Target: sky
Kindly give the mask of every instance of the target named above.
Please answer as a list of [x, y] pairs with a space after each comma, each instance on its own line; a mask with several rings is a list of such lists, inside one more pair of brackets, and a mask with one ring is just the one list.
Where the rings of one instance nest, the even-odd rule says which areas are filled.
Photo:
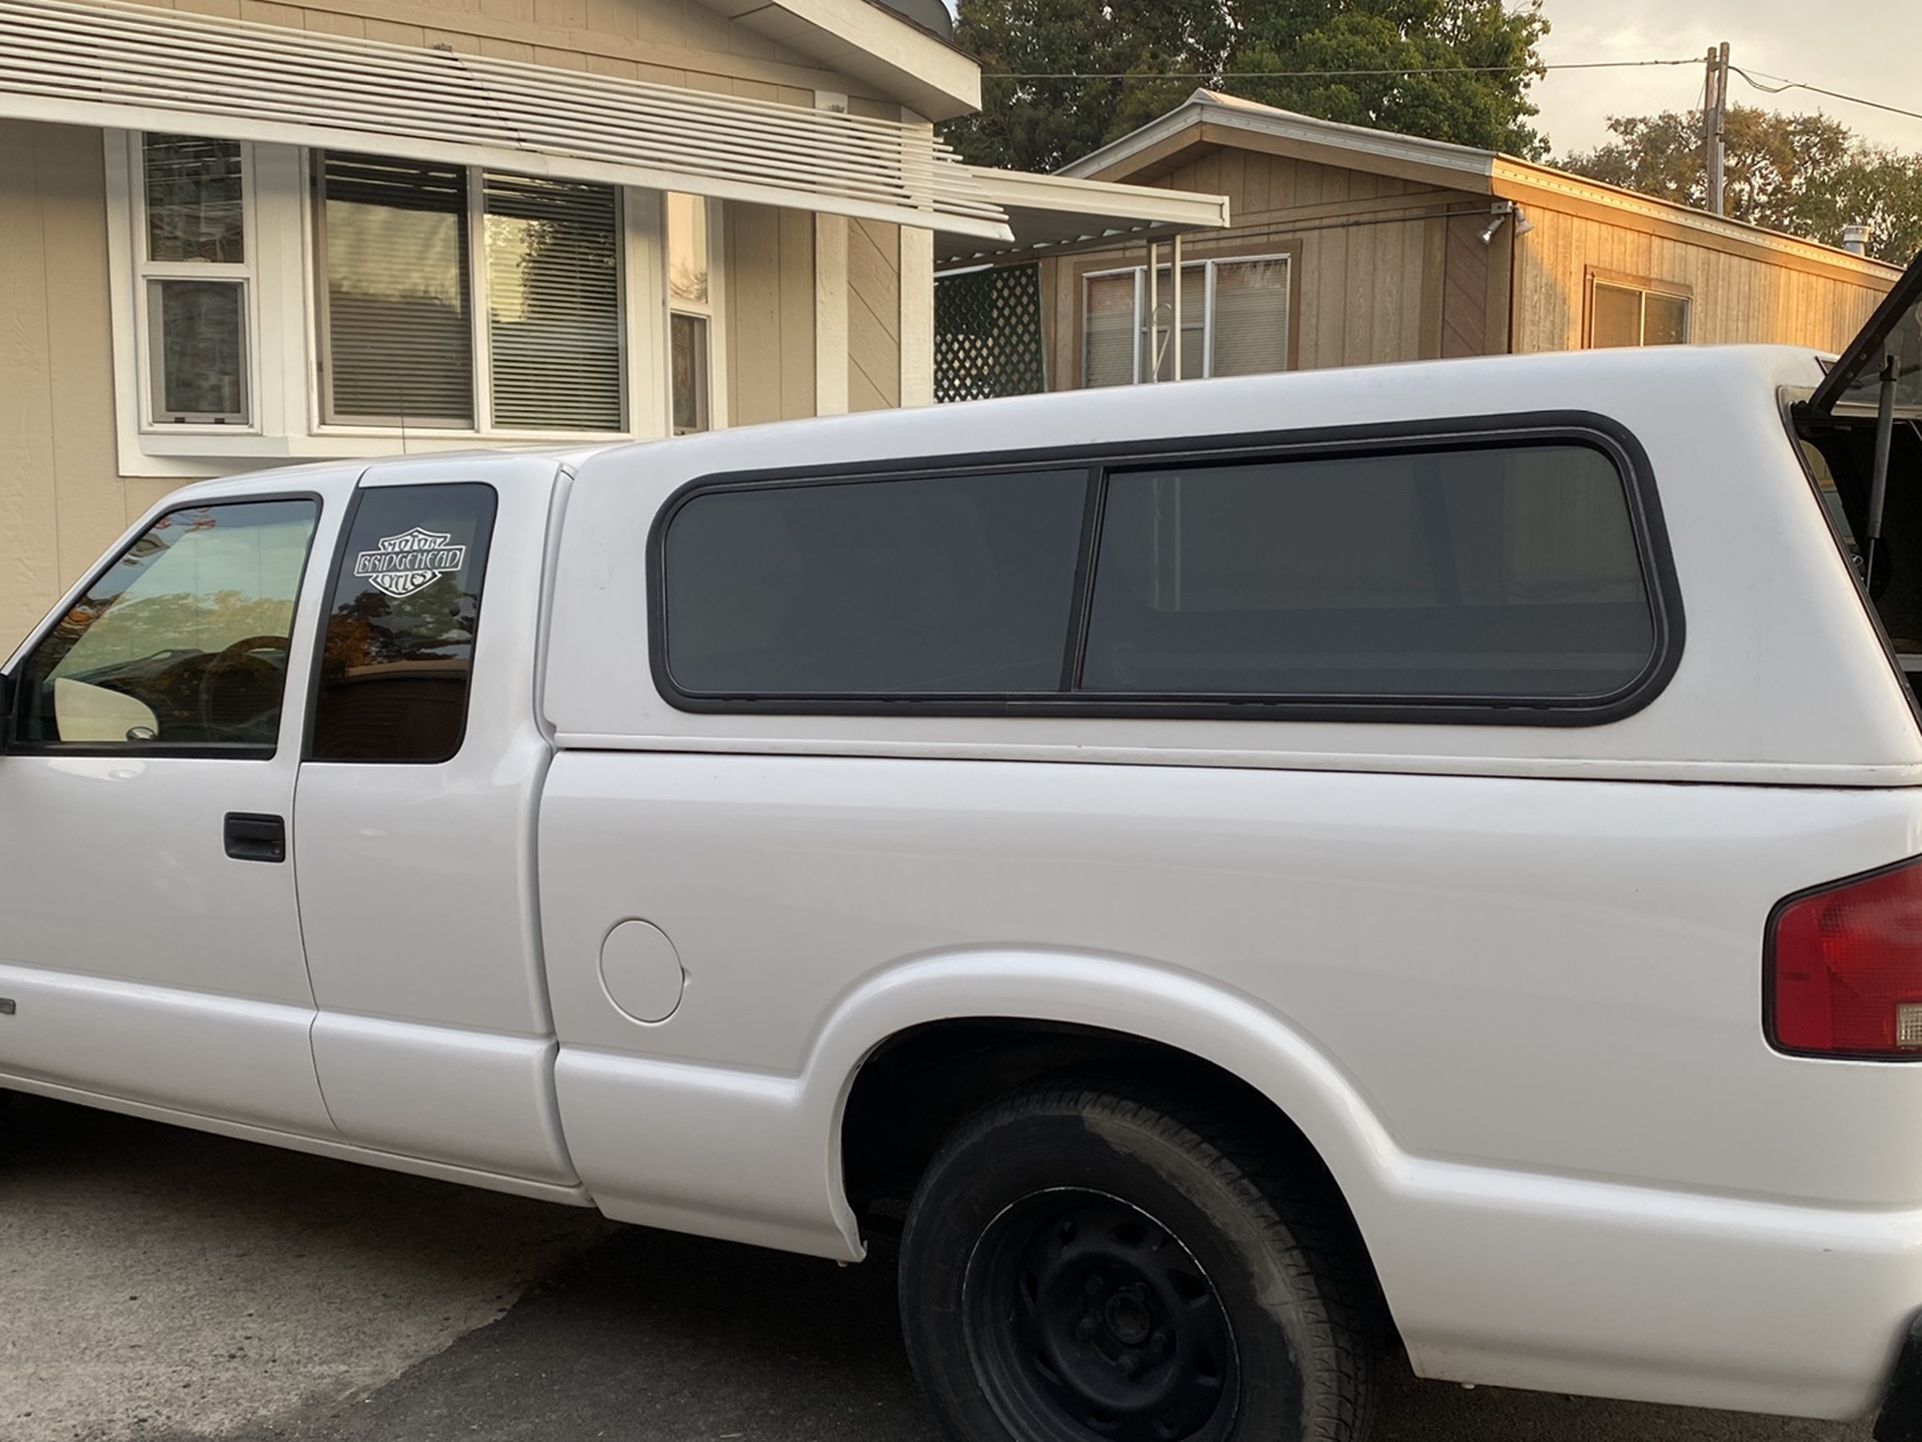
[[[1549, 63], [1694, 58], [1693, 66], [1550, 72], [1531, 91], [1542, 114], [1537, 122], [1557, 155], [1593, 148], [1607, 140], [1607, 117], [1692, 109], [1701, 101], [1707, 47], [1729, 41], [1732, 65], [1922, 112], [1922, 0], [1856, 0], [1838, 5], [1831, 0], [1543, 0], [1552, 29], [1541, 50]], [[1818, 110], [1841, 120], [1867, 140], [1909, 151], [1922, 151], [1922, 121], [1795, 90], [1779, 96], [1766, 95], [1736, 76], [1731, 79], [1729, 101], [1792, 112]]]
[[[1696, 57], [1693, 67], [1550, 72], [1531, 92], [1542, 113], [1537, 122], [1557, 155], [1591, 148], [1607, 139], [1606, 117], [1692, 109], [1700, 100], [1705, 70], [1701, 60], [1711, 43], [1730, 42], [1731, 63], [1921, 112], [1922, 103], [1922, 3], [1912, 0], [1835, 4], [1819, 0], [1544, 0], [1544, 13], [1554, 26], [1541, 51], [1547, 63]], [[1866, 139], [1907, 150], [1922, 151], [1922, 122], [1802, 92], [1767, 97], [1736, 76], [1731, 81], [1729, 101], [1791, 111], [1819, 110], [1844, 122]]]

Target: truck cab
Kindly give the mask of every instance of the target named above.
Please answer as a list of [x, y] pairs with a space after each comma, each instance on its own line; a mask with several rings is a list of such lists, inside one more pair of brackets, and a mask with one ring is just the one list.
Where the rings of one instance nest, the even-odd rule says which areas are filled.
[[12, 917], [0, 992], [14, 1003], [3, 1064], [65, 1094], [313, 1150], [363, 1149], [409, 1171], [482, 1173], [515, 1190], [580, 1200], [552, 1101], [554, 1034], [536, 940], [533, 805], [552, 754], [535, 706], [535, 649], [552, 521], [567, 466], [555, 457], [473, 456], [293, 470], [189, 488], [146, 517], [9, 667], [17, 703], [0, 780], [0, 868]]

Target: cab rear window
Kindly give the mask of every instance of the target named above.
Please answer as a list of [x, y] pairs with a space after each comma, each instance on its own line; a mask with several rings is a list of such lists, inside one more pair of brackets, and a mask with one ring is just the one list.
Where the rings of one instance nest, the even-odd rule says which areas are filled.
[[433, 764], [456, 756], [464, 738], [484, 577], [497, 499], [491, 486], [471, 483], [369, 488], [360, 493], [339, 562], [322, 647], [308, 760]]
[[1608, 434], [1563, 431], [1320, 450], [1295, 446], [1161, 459], [1113, 454], [1018, 469], [697, 482], [672, 501], [655, 531], [655, 677], [671, 702], [688, 710], [1274, 716], [1308, 714], [1565, 723], [1619, 716], [1650, 694], [1673, 659], [1679, 621], [1657, 584], [1666, 556], [1638, 450]]

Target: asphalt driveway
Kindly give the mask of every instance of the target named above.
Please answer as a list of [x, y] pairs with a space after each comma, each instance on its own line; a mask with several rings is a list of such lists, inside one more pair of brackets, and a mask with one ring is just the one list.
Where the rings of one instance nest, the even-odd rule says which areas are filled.
[[[7, 1442], [268, 1442], [728, 1442], [937, 1442], [900, 1352], [886, 1267], [849, 1267], [603, 1224], [594, 1215], [261, 1148], [68, 1107], [30, 1102], [0, 1146], [0, 1438]], [[1378, 1442], [1866, 1442], [1869, 1430], [1402, 1381], [1390, 1388]]]

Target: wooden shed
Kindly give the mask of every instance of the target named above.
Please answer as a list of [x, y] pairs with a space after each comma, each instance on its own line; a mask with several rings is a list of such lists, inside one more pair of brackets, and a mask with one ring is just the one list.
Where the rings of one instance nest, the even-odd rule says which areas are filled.
[[1201, 89], [1180, 107], [1064, 169], [1064, 175], [1227, 195], [1232, 223], [1182, 245], [1180, 292], [1172, 285], [1173, 244], [1135, 245], [1050, 259], [1041, 266], [1042, 321], [1050, 390], [1168, 378], [1621, 344], [1775, 342], [1839, 351], [1901, 272], [1861, 255], [1700, 212], [1497, 153], [1320, 120]]

